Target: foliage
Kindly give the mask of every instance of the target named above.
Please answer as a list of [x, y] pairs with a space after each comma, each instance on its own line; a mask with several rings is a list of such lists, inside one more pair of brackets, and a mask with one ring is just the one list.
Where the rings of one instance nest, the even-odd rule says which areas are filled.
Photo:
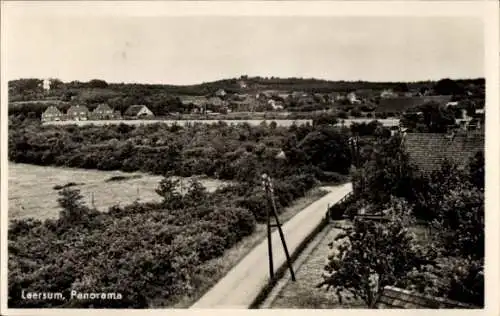
[[[66, 189], [61, 192], [60, 204], [64, 208], [59, 219], [42, 222], [30, 219], [12, 222], [9, 231], [9, 307], [92, 307], [121, 308], [125, 307], [144, 308], [154, 299], [162, 299], [170, 303], [193, 292], [197, 276], [209, 260], [216, 258], [242, 238], [252, 233], [255, 227], [255, 218], [248, 210], [232, 206], [227, 200], [216, 199], [221, 193], [208, 194], [201, 189], [198, 183], [193, 183], [182, 197], [184, 203], [166, 208], [164, 203], [134, 204], [121, 208], [115, 206], [105, 213], [94, 211], [81, 204], [79, 192]], [[21, 289], [27, 288], [31, 291], [49, 291], [65, 293], [68, 297], [71, 289], [83, 292], [120, 292], [124, 300], [90, 301], [73, 300], [69, 301], [25, 300], [20, 297]], [[207, 195], [200, 201], [201, 194]], [[208, 204], [206, 200], [214, 201]]]
[[[45, 126], [24, 123], [17, 125], [9, 125], [9, 159], [14, 162], [105, 170], [140, 171], [163, 175], [170, 172], [178, 176], [207, 175], [229, 180], [250, 181], [265, 170], [272, 170], [279, 177], [293, 174], [297, 169], [316, 166], [325, 171], [346, 174], [351, 163], [345, 135], [330, 126], [312, 126], [288, 127], [270, 126], [266, 124], [254, 127], [248, 125], [230, 126], [223, 124], [204, 125], [200, 123], [185, 127], [154, 124], [143, 126], [131, 126], [123, 124], [112, 126]], [[275, 157], [283, 150], [287, 160], [278, 162]]]
[[[400, 138], [396, 136], [389, 139], [379, 138], [374, 147], [368, 148], [364, 143], [361, 151], [363, 164], [354, 173], [355, 196], [331, 210], [344, 213], [352, 218], [363, 208], [369, 214], [387, 210], [387, 205], [397, 197], [401, 203], [399, 207], [388, 209], [399, 209], [397, 226], [394, 225], [395, 218], [391, 218], [388, 223], [355, 220], [353, 228], [339, 238], [347, 238], [347, 244], [340, 244], [337, 249], [338, 255], [330, 258], [327, 268], [329, 272], [323, 284], [334, 288], [339, 295], [344, 290], [350, 290], [366, 301], [372, 307], [382, 285], [391, 285], [437, 296], [445, 297], [478, 306], [484, 306], [484, 279], [483, 275], [484, 245], [484, 154], [480, 151], [471, 159], [466, 169], [462, 170], [448, 161], [444, 161], [440, 168], [429, 175], [423, 174], [409, 165], [404, 148], [400, 146]], [[424, 254], [424, 261], [410, 261], [414, 254], [403, 255], [403, 265], [394, 269], [392, 260], [400, 254], [415, 248], [415, 243], [404, 230], [414, 224], [403, 221], [404, 215], [410, 213], [427, 222], [434, 232], [430, 238], [419, 246], [423, 247], [416, 254]], [[382, 262], [386, 269], [381, 271], [389, 275], [381, 278], [374, 262]], [[388, 231], [393, 233], [400, 238], [391, 240]], [[370, 282], [372, 275], [378, 276]], [[376, 287], [373, 280], [379, 280]], [[384, 243], [388, 239], [392, 241]]]
[[342, 303], [342, 292], [347, 291], [351, 292], [355, 298], [360, 298], [364, 300], [369, 308], [373, 308], [384, 287], [397, 284], [406, 278], [409, 272], [416, 268], [433, 262], [433, 254], [427, 253], [422, 249], [418, 247], [406, 228], [411, 220], [411, 211], [403, 201], [393, 200], [388, 216], [390, 219], [388, 223], [380, 223], [358, 219], [354, 221], [352, 228], [347, 228], [345, 233], [338, 235], [335, 241], [339, 243], [336, 250], [329, 260], [326, 270], [325, 280], [317, 286], [322, 287], [333, 288]]

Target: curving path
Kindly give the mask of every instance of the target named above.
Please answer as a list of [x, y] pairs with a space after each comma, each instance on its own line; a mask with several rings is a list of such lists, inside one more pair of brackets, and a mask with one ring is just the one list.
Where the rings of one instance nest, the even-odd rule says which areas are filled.
[[[268, 285], [269, 277], [267, 239], [265, 239], [234, 267], [213, 287], [197, 302], [190, 308], [250, 308], [261, 292]], [[328, 205], [340, 200], [352, 190], [352, 184], [348, 183], [343, 185], [322, 187], [330, 192], [304, 209], [284, 224], [282, 226], [289, 251], [291, 255], [310, 234], [314, 232], [321, 223], [325, 216]], [[281, 242], [278, 231], [272, 233], [274, 268], [276, 272], [281, 266], [286, 265], [286, 259]]]

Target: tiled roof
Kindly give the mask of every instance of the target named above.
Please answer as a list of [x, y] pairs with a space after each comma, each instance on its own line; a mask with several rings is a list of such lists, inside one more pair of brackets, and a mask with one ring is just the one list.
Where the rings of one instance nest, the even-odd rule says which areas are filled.
[[44, 111], [43, 115], [49, 115], [47, 114], [56, 115], [60, 115], [61, 113], [58, 108], [57, 108], [54, 106], [50, 106]]
[[449, 134], [425, 133], [406, 133], [404, 141], [405, 147], [409, 155], [410, 163], [415, 164], [422, 172], [428, 172], [439, 169], [443, 161], [447, 159], [455, 163], [460, 167], [466, 166], [470, 159], [479, 151], [484, 151], [484, 134], [476, 132], [469, 132], [465, 133], [460, 133], [453, 136]]
[[112, 109], [108, 106], [110, 105], [104, 104], [99, 104], [94, 110], [95, 113], [101, 112], [112, 111]]
[[438, 297], [412, 292], [407, 290], [389, 286], [385, 287], [381, 296], [378, 300], [376, 306], [379, 309], [435, 309], [439, 308], [458, 309], [473, 309], [477, 307], [444, 298]]
[[125, 112], [124, 114], [128, 116], [133, 116], [137, 115], [142, 108], [146, 106], [144, 105], [131, 105]]

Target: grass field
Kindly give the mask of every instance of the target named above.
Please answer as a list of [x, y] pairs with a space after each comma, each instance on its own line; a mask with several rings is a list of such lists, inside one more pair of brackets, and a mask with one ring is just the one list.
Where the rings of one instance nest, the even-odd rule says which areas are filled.
[[[53, 186], [64, 185], [71, 182], [77, 184], [71, 188], [79, 188], [86, 204], [92, 206], [92, 194], [95, 207], [104, 212], [112, 205], [127, 205], [138, 199], [142, 201], [157, 201], [161, 198], [155, 193], [155, 189], [162, 177], [140, 173], [127, 173], [119, 171], [104, 171], [36, 166], [34, 165], [9, 163], [8, 174], [9, 178], [8, 187], [9, 219], [16, 219], [34, 217], [39, 219], [54, 218], [58, 216], [60, 209], [57, 202], [58, 192]], [[214, 190], [226, 182], [211, 179], [199, 179], [209, 192]], [[127, 180], [117, 181], [109, 181], [112, 177], [124, 176]], [[188, 179], [181, 179], [186, 187], [189, 183]]]

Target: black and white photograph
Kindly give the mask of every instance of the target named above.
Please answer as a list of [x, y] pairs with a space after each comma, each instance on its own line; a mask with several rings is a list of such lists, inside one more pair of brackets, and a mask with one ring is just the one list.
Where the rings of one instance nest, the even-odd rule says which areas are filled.
[[199, 1], [53, 1], [2, 1], [2, 77], [1, 166], [2, 188], [1, 315], [31, 315], [45, 309], [61, 315], [73, 310], [88, 309], [104, 313], [112, 309], [183, 310], [208, 309], [312, 310], [421, 309], [464, 309], [474, 313], [498, 315], [498, 142], [499, 104], [498, 93], [498, 4], [491, 1], [372, 2], [296, 1]]

